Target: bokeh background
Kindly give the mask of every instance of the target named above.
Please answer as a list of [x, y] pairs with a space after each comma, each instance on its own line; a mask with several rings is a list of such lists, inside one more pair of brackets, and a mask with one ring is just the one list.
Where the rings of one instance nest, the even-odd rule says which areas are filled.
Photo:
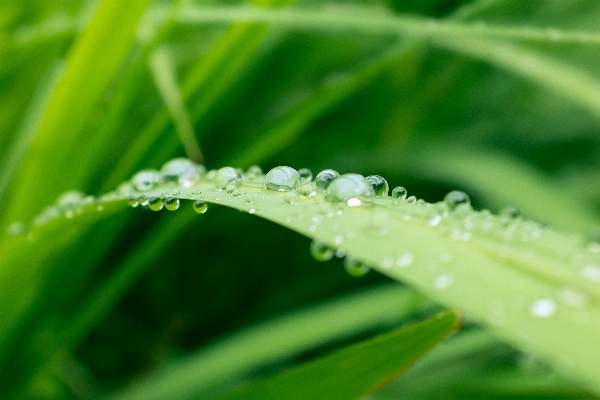
[[[22, 236], [35, 215], [67, 189], [97, 196], [113, 189], [141, 168], [157, 168], [175, 156], [189, 156], [211, 168], [229, 165], [245, 169], [257, 163], [267, 170], [278, 165], [381, 175], [426, 201], [438, 201], [452, 188], [469, 192], [475, 208], [500, 212], [507, 204], [517, 206], [524, 215], [573, 234], [593, 235], [600, 216], [599, 164], [600, 160], [600, 34], [597, 29], [600, 3], [592, 0], [548, 0], [529, 2], [514, 0], [421, 0], [319, 1], [308, 0], [202, 1], [2, 1], [0, 10], [0, 229]], [[275, 360], [248, 363], [243, 373], [225, 374], [209, 385], [215, 394], [352, 342], [432, 314], [440, 307], [374, 272], [358, 280], [345, 273], [339, 258], [325, 264], [313, 260], [308, 251], [309, 240], [274, 224], [234, 210], [211, 206], [205, 215], [196, 215], [187, 203], [176, 214], [125, 209], [74, 219], [65, 230], [42, 240], [3, 237], [0, 247], [0, 340], [0, 390], [9, 398], [54, 399], [138, 395], [160, 375], [204, 357], [203, 349], [245, 327], [306, 307], [393, 285], [411, 296], [380, 318], [295, 350], [303, 331], [288, 335], [289, 351]], [[446, 345], [449, 354], [425, 363], [371, 398], [593, 398], [582, 389], [564, 382], [536, 356], [519, 353], [470, 323]], [[163, 398], [204, 398], [193, 374], [165, 383], [162, 389], [189, 388]]]

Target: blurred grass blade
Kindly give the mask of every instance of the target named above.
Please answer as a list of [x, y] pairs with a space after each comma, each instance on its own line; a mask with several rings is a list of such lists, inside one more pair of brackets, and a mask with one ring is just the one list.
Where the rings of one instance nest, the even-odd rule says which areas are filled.
[[204, 163], [204, 158], [195, 136], [193, 127], [183, 101], [176, 78], [173, 64], [167, 49], [163, 47], [155, 50], [150, 57], [149, 63], [155, 83], [173, 119], [179, 139], [183, 146], [188, 157], [194, 161], [200, 163]]
[[197, 397], [203, 398], [225, 386], [238, 381], [259, 368], [291, 358], [319, 346], [369, 331], [374, 328], [396, 323], [407, 317], [417, 309], [423, 311], [423, 306], [428, 307], [421, 297], [410, 290], [393, 285], [384, 285], [291, 312], [245, 329], [219, 341], [182, 360], [170, 364], [162, 371], [149, 377], [122, 394], [114, 397], [123, 400], [142, 400], [150, 397], [161, 398], [182, 399]]
[[351, 400], [379, 389], [408, 368], [417, 360], [452, 333], [457, 330], [460, 324], [460, 317], [455, 311], [449, 311], [426, 321], [390, 332], [384, 335], [352, 345], [331, 354], [279, 374], [271, 378], [252, 384], [248, 387], [220, 399], [227, 400], [271, 399], [306, 400], [320, 399], [327, 400]]
[[28, 108], [25, 113], [25, 118], [7, 155], [0, 163], [0, 214], [1, 216], [5, 202], [6, 193], [16, 171], [24, 155], [27, 151], [34, 134], [39, 129], [41, 116], [48, 103], [51, 94], [55, 87], [64, 67], [61, 62], [56, 62], [50, 69], [42, 79], [38, 85]]
[[[68, 54], [63, 75], [48, 103], [37, 131], [15, 177], [12, 191], [5, 218], [11, 221], [31, 218], [39, 207], [32, 200], [42, 195], [52, 199], [64, 189], [56, 179], [62, 176], [64, 171], [59, 170], [64, 163], [63, 158], [73, 146], [79, 147], [85, 144], [74, 142], [94, 107], [103, 94], [128, 53], [133, 42], [137, 24], [150, 1], [146, 0], [123, 2], [116, 0], [103, 0], [89, 24], [79, 37]], [[84, 164], [85, 160], [72, 160], [72, 164]]]

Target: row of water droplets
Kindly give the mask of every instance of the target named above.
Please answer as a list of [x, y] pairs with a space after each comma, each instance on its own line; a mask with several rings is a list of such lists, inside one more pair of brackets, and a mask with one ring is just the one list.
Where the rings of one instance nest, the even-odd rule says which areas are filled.
[[[201, 183], [212, 182], [214, 187], [234, 197], [240, 197], [245, 187], [262, 187], [268, 190], [284, 193], [283, 200], [290, 204], [296, 204], [299, 197], [310, 198], [336, 206], [338, 216], [344, 208], [371, 207], [376, 204], [383, 220], [389, 219], [390, 213], [399, 212], [403, 220], [424, 224], [457, 241], [469, 241], [475, 235], [484, 235], [501, 241], [512, 246], [523, 244], [525, 248], [537, 247], [540, 251], [568, 262], [578, 270], [578, 275], [590, 282], [600, 283], [600, 264], [590, 260], [589, 255], [600, 253], [600, 241], [591, 241], [588, 251], [582, 251], [585, 242], [581, 237], [573, 236], [570, 245], [565, 247], [578, 251], [566, 251], [563, 246], [555, 246], [557, 240], [564, 239], [564, 235], [554, 234], [548, 226], [523, 219], [516, 207], [507, 207], [498, 217], [487, 210], [473, 212], [468, 195], [460, 191], [452, 191], [445, 196], [444, 201], [432, 204], [408, 195], [406, 189], [400, 186], [393, 188], [390, 193], [388, 182], [379, 175], [340, 174], [333, 169], [325, 169], [314, 177], [311, 171], [305, 168], [298, 170], [285, 166], [274, 167], [265, 175], [258, 166], [251, 167], [246, 171], [230, 167], [207, 171], [205, 167], [184, 158], [176, 158], [164, 164], [160, 170], [143, 170], [135, 174], [130, 181], [123, 184], [113, 193], [99, 199], [72, 191], [59, 196], [53, 206], [47, 208], [34, 220], [33, 225], [41, 225], [52, 219], [62, 215], [69, 218], [81, 213], [86, 206], [94, 206], [102, 210], [102, 201], [126, 195], [132, 207], [142, 206], [154, 211], [165, 209], [173, 211], [180, 207], [181, 201], [177, 196], [180, 188], [192, 188]], [[363, 276], [370, 269], [342, 249], [343, 235], [336, 235], [331, 242], [336, 244], [337, 249], [317, 241], [311, 243], [310, 250], [314, 258], [320, 261], [327, 261], [335, 256], [343, 257], [346, 270], [353, 276]], [[543, 318], [553, 315], [557, 307], [556, 301], [571, 304], [587, 304], [588, 300], [579, 290], [566, 287], [559, 294], [532, 301], [530, 310], [533, 315]], [[410, 252], [404, 251], [396, 257], [386, 255], [380, 262], [385, 267], [406, 267], [412, 263], [414, 257]], [[434, 279], [433, 286], [439, 289], [445, 289], [453, 285], [454, 277], [449, 274], [441, 274]], [[193, 200], [193, 209], [200, 214], [206, 212], [207, 204], [203, 199]], [[9, 226], [9, 234], [21, 234], [28, 229], [23, 224], [17, 223]], [[158, 196], [145, 195], [158, 187], [167, 188]], [[387, 227], [383, 224], [375, 229], [381, 237], [386, 235]], [[441, 257], [448, 253], [442, 252], [434, 257], [442, 263], [448, 257]], [[310, 224], [310, 232], [316, 231], [319, 224]], [[257, 210], [253, 207], [246, 210], [252, 214]], [[313, 216], [312, 220], [319, 220], [320, 216]], [[199, 195], [200, 191], [191, 193]]]

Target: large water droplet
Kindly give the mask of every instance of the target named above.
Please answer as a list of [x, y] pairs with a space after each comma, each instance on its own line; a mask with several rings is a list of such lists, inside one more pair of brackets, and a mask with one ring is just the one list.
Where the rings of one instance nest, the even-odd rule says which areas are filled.
[[387, 181], [382, 177], [378, 175], [371, 175], [364, 178], [370, 182], [372, 186], [377, 197], [387, 196], [389, 191], [389, 186]]
[[460, 206], [470, 206], [470, 198], [466, 193], [461, 191], [455, 190], [455, 191], [448, 192], [444, 198], [444, 201], [447, 205], [450, 210], [454, 210]]
[[370, 268], [358, 260], [350, 256], [346, 256], [343, 263], [345, 269], [348, 274], [354, 277], [361, 277], [365, 275], [369, 272]]
[[169, 161], [163, 165], [160, 171], [162, 175], [162, 181], [167, 183], [172, 182], [177, 183], [185, 187], [190, 187], [199, 182], [201, 174], [205, 172], [204, 166], [198, 166], [190, 160], [186, 158], [176, 158]]
[[345, 174], [332, 181], [326, 191], [326, 200], [333, 202], [343, 202], [350, 206], [358, 206], [364, 203], [371, 203], [376, 195], [370, 182], [361, 175], [357, 174]]
[[402, 200], [406, 199], [407, 195], [407, 191], [404, 187], [400, 186], [398, 186], [394, 188], [391, 193], [392, 198], [398, 199], [402, 199]]
[[158, 197], [150, 197], [148, 201], [148, 208], [153, 211], [159, 211], [163, 209], [164, 204], [162, 199]]
[[159, 172], [155, 170], [147, 169], [138, 172], [131, 178], [131, 182], [135, 189], [139, 191], [146, 191], [150, 190], [158, 184], [161, 176]]
[[298, 173], [300, 177], [301, 182], [311, 182], [313, 177], [312, 171], [310, 169], [306, 168], [302, 168], [298, 170]]
[[317, 190], [320, 191], [325, 192], [332, 181], [340, 176], [338, 172], [334, 170], [330, 169], [325, 169], [317, 174], [315, 178], [315, 182]]
[[225, 189], [229, 185], [239, 186], [241, 182], [241, 177], [239, 173], [235, 168], [231, 167], [224, 167], [218, 170], [217, 170], [212, 181], [217, 189]]
[[178, 209], [180, 205], [180, 201], [178, 198], [168, 197], [166, 199], [165, 197], [164, 204], [165, 208], [170, 211], [174, 211]]
[[300, 177], [298, 171], [288, 166], [279, 166], [270, 170], [265, 176], [264, 187], [271, 190], [278, 191], [293, 191], [297, 189], [300, 181]]
[[535, 316], [541, 318], [547, 318], [551, 316], [555, 313], [556, 309], [556, 305], [554, 301], [545, 297], [544, 299], [540, 299], [533, 302], [530, 308], [530, 312]]
[[319, 241], [315, 240], [310, 243], [310, 252], [314, 259], [321, 262], [328, 261], [334, 256], [335, 250], [329, 247], [325, 244]]
[[208, 207], [207, 203], [206, 203], [202, 200], [197, 200], [193, 203], [193, 207], [194, 211], [200, 214], [202, 214], [206, 212]]

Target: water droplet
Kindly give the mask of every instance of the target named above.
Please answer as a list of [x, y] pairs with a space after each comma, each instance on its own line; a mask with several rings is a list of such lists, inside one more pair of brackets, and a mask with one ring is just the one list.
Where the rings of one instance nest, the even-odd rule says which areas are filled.
[[56, 203], [57, 206], [64, 210], [77, 208], [83, 200], [85, 196], [85, 194], [81, 192], [77, 191], [69, 191], [62, 194], [57, 198]]
[[315, 189], [311, 183], [304, 183], [299, 187], [298, 191], [301, 195], [309, 197], [313, 197], [316, 193]]
[[227, 193], [232, 194], [237, 188], [237, 186], [233, 183], [231, 183], [227, 185], [225, 189]]
[[416, 196], [409, 196], [406, 200], [406, 202], [410, 204], [414, 204], [417, 200]]
[[311, 182], [313, 177], [312, 171], [310, 169], [306, 168], [302, 168], [298, 170], [298, 173], [302, 182]]
[[533, 302], [530, 308], [530, 312], [535, 316], [541, 318], [547, 318], [553, 315], [556, 310], [556, 306], [554, 301], [545, 297], [544, 299], [540, 299]]
[[412, 253], [408, 252], [406, 252], [396, 259], [396, 266], [403, 268], [409, 266], [413, 261], [413, 257]]
[[170, 211], [174, 211], [178, 209], [180, 205], [180, 201], [178, 198], [168, 197], [166, 199], [165, 197], [164, 204], [165, 208]]
[[128, 200], [128, 204], [132, 207], [137, 207], [139, 204], [138, 198], [137, 198], [134, 196], [130, 196]]
[[502, 211], [500, 212], [500, 216], [503, 217], [510, 219], [516, 219], [521, 218], [522, 215], [521, 212], [516, 206], [512, 205], [507, 205], [509, 206], [504, 207]]
[[338, 172], [334, 170], [330, 169], [325, 169], [317, 174], [315, 178], [315, 182], [317, 190], [320, 191], [325, 192], [332, 181], [340, 176]]
[[371, 175], [364, 178], [370, 182], [372, 186], [377, 197], [387, 196], [389, 191], [389, 186], [387, 181], [382, 177], [378, 175]]
[[250, 179], [254, 180], [263, 176], [263, 172], [260, 166], [256, 165], [251, 165], [246, 172], [246, 176]]
[[350, 206], [359, 206], [366, 203], [371, 203], [375, 197], [375, 193], [370, 182], [361, 175], [357, 174], [344, 174], [331, 182], [327, 189], [326, 196], [326, 200], [333, 202], [345, 202]]
[[334, 256], [335, 250], [329, 247], [325, 244], [319, 241], [315, 240], [310, 243], [310, 252], [314, 259], [321, 262], [328, 261]]
[[442, 218], [441, 216], [437, 215], [436, 214], [429, 222], [429, 224], [432, 226], [436, 226], [441, 222]]
[[161, 176], [159, 172], [155, 170], [147, 169], [141, 171], [137, 173], [131, 178], [131, 182], [135, 189], [139, 191], [147, 191], [158, 185]]
[[252, 208], [248, 210], [248, 213], [251, 214], [255, 214], [256, 210], [257, 209]]
[[163, 200], [158, 197], [150, 197], [148, 201], [148, 208], [153, 211], [158, 211], [162, 210], [164, 205]]
[[448, 207], [451, 211], [456, 209], [457, 207], [467, 205], [465, 206], [470, 206], [470, 198], [466, 193], [461, 191], [455, 190], [455, 191], [448, 192], [444, 198], [444, 202], [446, 203]]
[[176, 158], [169, 161], [162, 166], [160, 171], [161, 173], [162, 182], [168, 183], [172, 182], [177, 183], [185, 187], [190, 187], [199, 182], [201, 174], [203, 174], [206, 170], [204, 166], [198, 166], [193, 162], [186, 158]]
[[583, 267], [581, 271], [581, 276], [588, 280], [595, 282], [600, 282], [600, 266], [599, 266], [595, 264], [588, 264]]
[[147, 206], [149, 202], [149, 200], [146, 196], [142, 195], [138, 198], [139, 205], [143, 206]]
[[206, 213], [208, 206], [209, 205], [202, 200], [197, 200], [193, 203], [193, 207], [194, 211], [200, 214]]
[[264, 187], [271, 190], [278, 191], [295, 191], [298, 187], [300, 180], [300, 174], [294, 169], [287, 166], [279, 166], [270, 170], [265, 176]]
[[231, 167], [223, 167], [216, 171], [215, 176], [214, 174], [213, 182], [216, 188], [221, 190], [226, 188], [229, 185], [239, 186], [241, 182], [241, 176], [235, 168]]
[[435, 278], [434, 285], [437, 289], [445, 289], [449, 287], [453, 284], [454, 278], [450, 275], [441, 275]]
[[398, 186], [394, 188], [391, 193], [392, 198], [404, 200], [407, 196], [407, 191], [404, 187], [400, 186]]
[[394, 264], [394, 259], [391, 257], [388, 257], [384, 258], [382, 263], [384, 268], [391, 268]]
[[370, 268], [358, 260], [350, 256], [346, 256], [343, 263], [345, 269], [348, 274], [354, 277], [361, 277], [365, 275], [369, 272]]
[[288, 191], [284, 196], [284, 201], [289, 204], [293, 205], [297, 204], [298, 196], [298, 194], [294, 191]]

